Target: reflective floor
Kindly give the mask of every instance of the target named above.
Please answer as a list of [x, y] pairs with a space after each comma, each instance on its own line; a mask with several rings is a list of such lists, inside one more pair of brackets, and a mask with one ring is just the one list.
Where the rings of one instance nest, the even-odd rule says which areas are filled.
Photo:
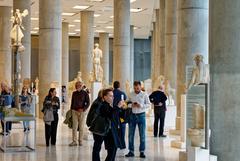
[[[57, 144], [55, 147], [45, 147], [44, 129], [44, 125], [42, 120], [37, 120], [37, 147], [35, 152], [28, 152], [6, 153], [0, 152], [0, 160], [3, 161], [47, 161], [91, 161], [91, 154], [93, 142], [90, 133], [88, 139], [86, 136], [82, 146], [80, 148], [79, 146], [75, 147], [69, 147], [68, 145], [71, 141], [71, 132], [66, 125], [62, 124], [63, 120], [59, 121], [58, 131]], [[123, 150], [119, 150], [117, 154], [116, 161], [143, 161], [141, 160], [150, 161], [178, 161], [178, 150], [170, 147], [171, 138], [169, 137], [165, 139], [159, 138], [153, 138], [151, 133], [148, 133], [146, 143], [146, 159], [140, 159], [137, 151], [135, 152], [136, 158], [125, 158], [124, 155], [128, 152], [127, 149]], [[23, 131], [19, 128], [20, 129], [13, 129], [10, 136], [12, 142], [21, 140]], [[105, 160], [106, 152], [103, 146], [102, 150], [101, 155], [102, 160]], [[135, 146], [136, 151], [139, 145], [139, 139], [140, 138], [136, 137]], [[22, 127], [20, 123], [12, 125], [15, 127]], [[138, 136], [138, 132], [136, 132], [136, 136]]]

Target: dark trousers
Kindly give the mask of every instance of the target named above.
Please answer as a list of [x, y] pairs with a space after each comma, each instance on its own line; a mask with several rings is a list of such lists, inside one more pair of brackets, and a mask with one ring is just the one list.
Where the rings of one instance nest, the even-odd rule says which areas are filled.
[[102, 136], [94, 134], [93, 133], [94, 142], [92, 156], [92, 161], [100, 161], [100, 156], [101, 146], [103, 142], [104, 141], [106, 149], [107, 149], [107, 156], [105, 160], [106, 161], [115, 161], [116, 154], [117, 150], [116, 146], [115, 146], [112, 134], [112, 132], [110, 131], [107, 136]]
[[54, 145], [56, 144], [57, 128], [58, 124], [58, 115], [56, 112], [54, 115], [54, 121], [52, 121], [50, 125], [49, 125], [45, 123], [45, 136], [46, 144], [48, 147], [49, 143], [50, 138], [51, 140], [51, 144]]
[[[12, 122], [6, 122], [6, 132], [8, 133], [12, 128]], [[1, 123], [1, 124], [3, 132], [4, 132], [4, 124], [2, 120]]]
[[[155, 109], [154, 112], [154, 136], [157, 137], [158, 133], [158, 128], [159, 130], [159, 136], [163, 135], [164, 131], [164, 126], [166, 111], [165, 109]], [[159, 120], [160, 122], [160, 127], [159, 124]]]

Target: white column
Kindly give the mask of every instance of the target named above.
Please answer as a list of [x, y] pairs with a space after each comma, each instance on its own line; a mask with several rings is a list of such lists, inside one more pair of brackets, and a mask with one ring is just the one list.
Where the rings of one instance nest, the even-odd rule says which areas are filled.
[[132, 85], [133, 82], [134, 80], [134, 25], [131, 25], [130, 28], [130, 70], [131, 68], [130, 73], [130, 79], [131, 77], [130, 81]]
[[102, 49], [103, 57], [101, 62], [103, 69], [103, 73], [104, 77], [103, 78], [106, 83], [109, 84], [109, 33], [99, 33], [99, 44], [101, 51]]
[[[126, 81], [131, 79], [130, 76], [130, 0], [114, 0], [114, 43], [113, 64], [113, 81], [114, 81], [118, 80], [122, 85], [126, 83]], [[125, 86], [121, 86], [124, 88], [125, 90]]]
[[89, 80], [89, 75], [93, 68], [92, 53], [92, 52], [94, 48], [94, 32], [93, 28], [94, 18], [94, 12], [92, 11], [82, 11], [81, 14], [81, 26], [80, 45], [80, 70], [82, 74], [82, 78], [84, 82], [87, 86], [88, 88], [90, 87]]
[[62, 85], [67, 86], [69, 81], [69, 34], [68, 36], [69, 28], [69, 23], [65, 22], [63, 22], [62, 25]]
[[56, 83], [60, 88], [61, 84], [61, 62], [62, 56], [61, 58], [62, 47], [61, 49], [62, 43], [62, 29], [61, 4], [61, 0], [40, 0], [39, 3], [39, 97], [40, 111], [42, 108], [42, 104], [44, 99], [47, 94], [51, 84]]

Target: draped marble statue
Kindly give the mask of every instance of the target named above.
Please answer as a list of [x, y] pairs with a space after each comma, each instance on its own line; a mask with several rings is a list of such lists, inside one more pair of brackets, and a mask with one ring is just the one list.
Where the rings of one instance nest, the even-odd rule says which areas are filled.
[[[22, 24], [22, 20], [24, 16], [25, 18], [28, 14], [28, 10], [25, 9], [22, 13], [21, 13], [19, 9], [16, 9], [16, 11], [12, 17], [11, 19], [13, 23], [13, 28], [12, 28], [10, 33], [10, 37], [13, 39], [14, 45], [19, 45], [19, 47], [24, 48], [22, 45], [21, 41], [24, 36], [23, 32], [21, 31], [24, 30], [25, 30], [23, 25]], [[24, 50], [23, 48], [22, 50]]]

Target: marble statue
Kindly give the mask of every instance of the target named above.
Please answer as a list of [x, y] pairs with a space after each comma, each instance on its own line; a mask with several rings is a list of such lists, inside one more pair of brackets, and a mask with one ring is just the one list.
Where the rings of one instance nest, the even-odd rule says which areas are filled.
[[35, 82], [35, 86], [36, 90], [35, 91], [36, 95], [38, 95], [39, 87], [39, 81], [38, 77], [36, 77]]
[[191, 141], [191, 145], [194, 147], [200, 147], [204, 145], [205, 135], [205, 129], [204, 131], [205, 123], [205, 107], [201, 105], [197, 104], [194, 104], [193, 108], [193, 112], [192, 117], [193, 115], [193, 127], [188, 129], [187, 128], [187, 133]]
[[14, 45], [20, 45], [18, 46], [23, 47], [21, 43], [21, 40], [24, 36], [23, 32], [21, 31], [25, 29], [24, 28], [22, 24], [22, 18], [27, 16], [28, 14], [28, 10], [25, 9], [22, 13], [21, 13], [19, 9], [16, 9], [16, 13], [15, 11], [14, 16], [13, 15], [11, 19], [13, 22], [13, 27], [10, 33], [10, 37], [13, 39], [14, 43]]
[[93, 68], [94, 66], [93, 70], [94, 76], [95, 81], [101, 82], [102, 80], [101, 74], [103, 73], [101, 65], [102, 51], [103, 50], [99, 49], [99, 44], [95, 44], [95, 49], [93, 51]]
[[176, 90], [175, 89], [171, 87], [169, 80], [165, 78], [163, 84], [164, 88], [164, 92], [168, 98], [168, 102], [170, 102], [168, 104], [170, 105], [174, 105], [174, 101]]
[[128, 81], [127, 79], [125, 83], [126, 93], [128, 97], [129, 97], [129, 96], [131, 92], [131, 87], [129, 79]]
[[76, 77], [77, 81], [83, 82], [82, 77], [82, 73], [79, 71], [77, 75], [77, 79]]
[[192, 86], [197, 85], [201, 83], [208, 83], [209, 81], [209, 70], [207, 65], [205, 64], [204, 64], [203, 60], [203, 56], [199, 54], [197, 54], [197, 56], [196, 54], [194, 58], [195, 64], [195, 65], [193, 69], [191, 79], [187, 85], [186, 89], [190, 89]]

